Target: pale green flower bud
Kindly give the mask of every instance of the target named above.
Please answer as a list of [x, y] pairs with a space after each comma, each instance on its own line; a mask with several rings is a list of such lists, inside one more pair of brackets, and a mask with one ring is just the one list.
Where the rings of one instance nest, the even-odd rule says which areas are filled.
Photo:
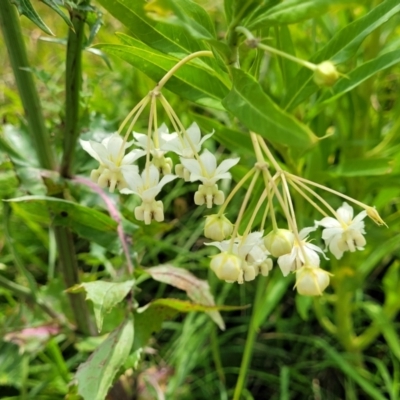
[[283, 255], [287, 254], [291, 252], [294, 244], [294, 234], [290, 231], [286, 229], [278, 229], [275, 231], [271, 231], [264, 239], [264, 244], [267, 250], [275, 257], [279, 257]]
[[204, 236], [212, 240], [221, 241], [230, 236], [233, 230], [233, 224], [223, 215], [214, 214], [213, 215], [209, 215], [206, 219], [204, 232]]
[[243, 272], [241, 266], [242, 260], [238, 256], [226, 251], [212, 257], [210, 267], [215, 273], [219, 279], [224, 280], [229, 282], [233, 282], [237, 281], [241, 283], [243, 280]]
[[330, 61], [324, 61], [316, 66], [314, 73], [314, 80], [317, 85], [322, 86], [332, 86], [339, 78], [339, 73], [336, 68], [334, 64]]
[[296, 287], [299, 294], [307, 296], [315, 296], [322, 295], [322, 293], [326, 288], [329, 284], [330, 280], [329, 273], [322, 269], [314, 266], [307, 265], [299, 269], [296, 273]]

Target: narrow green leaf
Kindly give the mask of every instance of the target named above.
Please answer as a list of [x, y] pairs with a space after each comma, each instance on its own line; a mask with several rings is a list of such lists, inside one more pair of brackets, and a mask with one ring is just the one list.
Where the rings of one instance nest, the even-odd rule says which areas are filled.
[[45, 4], [58, 14], [71, 29], [74, 29], [74, 27], [71, 21], [67, 15], [62, 11], [58, 4], [55, 0], [39, 0]]
[[361, 159], [348, 159], [341, 161], [340, 165], [336, 168], [332, 170], [332, 174], [338, 176], [354, 177], [361, 176], [375, 176], [386, 175], [391, 173], [393, 160], [389, 158], [372, 158], [370, 159], [366, 158]]
[[330, 7], [334, 6], [343, 5], [347, 6], [360, 3], [360, 1], [336, 0], [287, 0], [278, 4], [264, 12], [260, 11], [255, 19], [250, 22], [249, 28], [254, 29], [261, 28], [268, 24], [272, 25], [279, 24], [291, 24], [299, 22], [303, 20], [309, 19], [320, 16], [329, 11]]
[[[165, 87], [175, 93], [187, 99], [195, 102], [201, 105], [218, 109], [222, 109], [220, 101], [228, 92], [227, 86], [217, 77], [213, 71], [202, 63], [196, 60], [183, 66], [177, 72], [167, 83]], [[180, 59], [164, 54], [155, 50], [136, 40], [125, 35], [119, 35], [129, 45], [122, 45], [104, 44], [96, 46], [106, 51], [106, 53], [117, 56], [126, 61], [143, 72], [156, 82], [160, 80]]]
[[400, 359], [400, 338], [396, 331], [395, 327], [392, 321], [387, 318], [382, 308], [377, 304], [370, 302], [363, 302], [362, 306], [369, 316], [380, 329], [390, 349], [399, 361]]
[[263, 90], [259, 83], [248, 74], [240, 70], [236, 69], [232, 71], [233, 77], [233, 88], [226, 98], [222, 102], [226, 109], [236, 116], [248, 129], [261, 135], [271, 142], [287, 146], [301, 151], [305, 151], [317, 143], [318, 139], [309, 128], [281, 109], [273, 102]]
[[54, 35], [50, 29], [41, 18], [37, 12], [36, 12], [31, 3], [30, 0], [12, 0], [11, 2], [16, 6], [20, 15], [24, 15], [30, 20], [37, 26], [47, 34], [54, 36]]
[[[155, 267], [147, 268], [146, 273], [150, 274], [153, 279], [173, 286], [185, 291], [190, 299], [196, 303], [208, 306], [215, 306], [215, 302], [209, 286], [208, 282], [197, 278], [197, 277], [188, 271], [182, 268], [178, 268], [171, 265], [163, 265]], [[212, 320], [218, 325], [221, 330], [225, 330], [225, 325], [223, 319], [218, 311], [211, 311], [207, 312]]]
[[[386, 22], [393, 16], [400, 11], [400, 3], [396, 0], [385, 0], [365, 15], [346, 26], [335, 35], [321, 50], [314, 54], [310, 61], [318, 64], [323, 61], [330, 60], [337, 64], [343, 63], [349, 59], [355, 54], [357, 49], [366, 37], [376, 29]], [[306, 68], [302, 68], [290, 88], [285, 100], [286, 108], [292, 109], [318, 90], [319, 88], [312, 80], [313, 73]]]
[[193, 52], [206, 49], [202, 43], [188, 36], [186, 30], [181, 27], [172, 26], [161, 22], [155, 21], [147, 16], [144, 7], [147, 4], [145, 0], [99, 0], [100, 4], [105, 8], [116, 18], [120, 21], [134, 34], [137, 39], [151, 47], [167, 54], [173, 54], [180, 57]]
[[191, 36], [197, 39], [211, 40], [216, 38], [215, 30], [212, 22], [207, 12], [199, 5], [190, 0], [155, 0], [145, 5], [145, 10], [151, 13], [156, 18], [166, 22], [181, 26], [186, 29]]
[[113, 381], [117, 373], [123, 365], [127, 358], [131, 350], [134, 336], [133, 321], [128, 319], [109, 335], [105, 341], [94, 351], [87, 361], [79, 366], [74, 379], [78, 386], [78, 393], [82, 396], [84, 400], [104, 400]]
[[73, 293], [86, 292], [86, 300], [91, 300], [93, 303], [96, 323], [99, 332], [101, 332], [103, 323], [104, 315], [109, 312], [118, 304], [123, 301], [133, 286], [134, 282], [133, 280], [117, 283], [112, 282], [98, 281], [83, 283], [73, 286], [66, 291]]

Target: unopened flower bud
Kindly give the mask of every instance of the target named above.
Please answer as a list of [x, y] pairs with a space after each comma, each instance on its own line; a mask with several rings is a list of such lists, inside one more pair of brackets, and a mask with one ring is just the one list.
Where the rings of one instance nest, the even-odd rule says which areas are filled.
[[367, 213], [368, 216], [378, 225], [386, 225], [385, 223], [380, 216], [375, 207], [366, 207], [365, 209]]
[[228, 237], [232, 233], [233, 229], [233, 224], [223, 215], [213, 214], [214, 215], [209, 215], [206, 219], [204, 232], [204, 236], [212, 240], [221, 241]]
[[294, 236], [292, 232], [286, 229], [279, 229], [271, 231], [264, 239], [264, 244], [268, 251], [275, 257], [279, 257], [286, 254], [290, 253], [293, 247], [294, 241]]
[[329, 273], [322, 269], [321, 268], [308, 265], [306, 265], [296, 272], [296, 287], [299, 294], [307, 296], [315, 296], [322, 295], [322, 293], [326, 288], [329, 284], [330, 280]]
[[334, 64], [330, 61], [324, 61], [316, 66], [314, 73], [314, 80], [317, 85], [322, 86], [332, 86], [339, 78], [339, 73], [336, 68]]
[[215, 273], [219, 279], [231, 282], [240, 281], [243, 273], [241, 266], [242, 260], [238, 256], [226, 251], [212, 257], [210, 267]]

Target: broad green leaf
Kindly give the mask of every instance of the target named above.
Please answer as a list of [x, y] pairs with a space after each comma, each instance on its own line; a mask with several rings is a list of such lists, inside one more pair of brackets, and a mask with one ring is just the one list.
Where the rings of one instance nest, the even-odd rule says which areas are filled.
[[[119, 251], [119, 246], [117, 232], [117, 223], [109, 216], [95, 209], [84, 206], [70, 201], [44, 196], [26, 196], [8, 200], [16, 213], [22, 212], [29, 216], [33, 221], [47, 225], [64, 226], [68, 227], [82, 237], [95, 242], [113, 251]], [[124, 219], [124, 229], [131, 233], [138, 228]]]
[[[207, 107], [222, 109], [220, 101], [228, 92], [228, 88], [221, 81], [213, 72], [213, 71], [195, 60], [195, 61], [187, 64], [178, 70], [165, 86], [166, 88], [187, 99]], [[180, 59], [164, 54], [155, 50], [136, 40], [125, 35], [120, 35], [125, 42], [129, 42], [129, 45], [123, 45], [103, 44], [98, 46], [109, 54], [117, 56], [126, 61], [143, 72], [157, 83]]]
[[364, 158], [362, 159], [348, 159], [341, 161], [340, 165], [336, 168], [332, 170], [332, 174], [338, 176], [354, 177], [361, 176], [375, 176], [386, 175], [392, 172], [392, 160], [389, 158]]
[[118, 304], [123, 301], [133, 286], [134, 282], [133, 280], [118, 283], [101, 281], [97, 281], [78, 284], [68, 289], [67, 292], [76, 293], [84, 291], [86, 294], [86, 300], [92, 300], [96, 323], [99, 332], [101, 332], [103, 323], [104, 315], [109, 312]]
[[[208, 306], [215, 306], [215, 302], [209, 286], [208, 282], [197, 278], [197, 277], [188, 271], [182, 268], [178, 268], [171, 265], [163, 265], [155, 267], [147, 268], [146, 273], [150, 274], [153, 279], [173, 286], [185, 291], [190, 299], [196, 303]], [[208, 314], [219, 327], [222, 331], [226, 328], [223, 319], [218, 311], [209, 311]]]
[[18, 351], [18, 346], [14, 344], [8, 343], [2, 341], [0, 344], [0, 387], [11, 386], [16, 388], [20, 388], [23, 384], [24, 369], [23, 360], [24, 356]]
[[30, 0], [12, 0], [12, 2], [17, 8], [20, 15], [24, 15], [42, 30], [47, 34], [54, 36], [54, 35], [50, 29], [41, 18], [37, 12], [36, 12], [31, 3]]
[[400, 62], [400, 50], [395, 50], [384, 54], [383, 54], [374, 59], [363, 64], [353, 70], [335, 84], [330, 91], [325, 92], [318, 100], [316, 107], [318, 111], [326, 104], [338, 98], [349, 91], [352, 90], [360, 84], [379, 72], [388, 68]]
[[[364, 16], [358, 19], [346, 26], [341, 30], [319, 51], [312, 56], [310, 61], [317, 64], [326, 60], [330, 60], [337, 64], [343, 63], [352, 57], [365, 38], [376, 29], [386, 22], [393, 16], [400, 11], [400, 3], [396, 0], [385, 0]], [[293, 83], [289, 88], [285, 103], [287, 108], [293, 108], [318, 90], [318, 86], [312, 81], [313, 72], [302, 67]]]
[[53, 0], [41, 0], [41, 1], [56, 12], [72, 30], [74, 27], [71, 21], [67, 15], [61, 10], [57, 1]]
[[306, 19], [310, 19], [315, 17], [320, 16], [328, 11], [330, 7], [340, 5], [346, 5], [346, 6], [359, 3], [361, 1], [335, 0], [286, 0], [265, 11], [259, 10], [257, 17], [252, 20], [249, 24], [249, 28], [254, 29], [260, 28], [266, 25], [285, 24], [291, 24], [299, 22]]
[[127, 358], [131, 350], [134, 336], [134, 326], [132, 320], [128, 319], [109, 335], [105, 341], [94, 351], [87, 361], [79, 366], [74, 379], [78, 386], [78, 393], [82, 396], [84, 400], [104, 400], [113, 381], [117, 373], [123, 365]]
[[318, 139], [309, 128], [281, 109], [273, 102], [263, 90], [259, 83], [248, 74], [240, 70], [236, 69], [232, 71], [234, 81], [232, 90], [223, 101], [225, 108], [238, 118], [248, 129], [261, 135], [271, 142], [287, 146], [301, 151], [305, 151], [317, 143]]
[[363, 302], [362, 306], [369, 316], [379, 328], [389, 347], [393, 354], [400, 360], [400, 338], [392, 321], [388, 319], [383, 310], [379, 305], [369, 302]]

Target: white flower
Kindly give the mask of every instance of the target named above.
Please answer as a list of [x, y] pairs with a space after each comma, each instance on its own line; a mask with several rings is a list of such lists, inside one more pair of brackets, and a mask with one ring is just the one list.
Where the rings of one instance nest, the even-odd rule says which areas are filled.
[[212, 133], [208, 134], [202, 137], [201, 136], [200, 128], [198, 126], [195, 122], [186, 130], [186, 134], [182, 133], [183, 134], [179, 135], [175, 132], [170, 135], [171, 139], [165, 143], [164, 148], [175, 153], [184, 158], [189, 159], [194, 158], [194, 153], [193, 149], [198, 153], [201, 149], [202, 144], [210, 137], [214, 134]]
[[345, 251], [363, 250], [363, 246], [367, 243], [364, 237], [365, 232], [363, 219], [367, 216], [367, 211], [361, 211], [353, 220], [353, 208], [345, 202], [337, 211], [338, 219], [330, 217], [326, 217], [319, 221], [315, 221], [316, 224], [325, 228], [322, 233], [322, 237], [325, 241], [326, 245], [336, 258], [340, 259]]
[[206, 219], [204, 232], [204, 236], [210, 239], [221, 241], [227, 237], [232, 234], [233, 228], [233, 224], [223, 215], [213, 214], [214, 215], [209, 215]]
[[213, 203], [217, 205], [223, 204], [225, 197], [223, 192], [219, 190], [216, 182], [221, 179], [227, 179], [231, 177], [231, 174], [227, 171], [239, 162], [239, 158], [223, 160], [219, 166], [217, 166], [216, 157], [206, 149], [200, 156], [200, 160], [180, 158], [182, 164], [190, 173], [190, 182], [200, 181], [204, 184], [199, 186], [198, 190], [195, 194], [194, 200], [197, 205], [207, 204], [207, 208], [211, 208]]
[[112, 193], [117, 186], [120, 190], [126, 187], [126, 182], [121, 172], [122, 167], [133, 172], [137, 171], [137, 166], [130, 165], [145, 154], [145, 151], [136, 149], [125, 154], [126, 149], [130, 146], [130, 143], [124, 143], [123, 139], [118, 133], [114, 133], [99, 143], [91, 141], [80, 140], [81, 147], [100, 163], [100, 167], [96, 170], [93, 170], [91, 174], [91, 179], [102, 187], [109, 187]]
[[158, 168], [151, 164], [149, 168], [144, 170], [140, 176], [137, 172], [128, 171], [124, 168], [122, 168], [122, 172], [129, 188], [122, 189], [120, 193], [129, 194], [137, 194], [142, 200], [142, 204], [135, 209], [135, 217], [139, 220], [143, 220], [146, 224], [150, 224], [152, 219], [159, 221], [164, 221], [163, 206], [162, 201], [155, 201], [155, 197], [159, 194], [165, 184], [177, 178], [175, 175], [165, 175], [160, 181], [160, 174]]
[[322, 295], [322, 293], [326, 288], [329, 284], [330, 280], [329, 273], [322, 269], [317, 266], [310, 264], [305, 265], [296, 272], [296, 287], [299, 294], [309, 296], [313, 296]]
[[300, 231], [299, 234], [300, 243], [295, 239], [293, 247], [291, 253], [283, 255], [278, 258], [278, 264], [281, 270], [283, 275], [286, 276], [292, 271], [298, 270], [305, 264], [311, 264], [315, 266], [319, 266], [320, 260], [318, 253], [320, 253], [325, 257], [323, 251], [317, 246], [311, 243], [307, 242], [307, 237], [309, 233], [316, 230], [316, 227], [308, 227], [310, 228], [305, 228]]
[[134, 132], [133, 135], [136, 140], [134, 143], [137, 146], [142, 148], [147, 151], [149, 151], [153, 158], [152, 162], [162, 173], [166, 175], [171, 173], [172, 169], [172, 159], [163, 157], [168, 150], [167, 146], [168, 142], [172, 140], [174, 136], [168, 133], [168, 129], [166, 125], [162, 124], [152, 136], [157, 135], [157, 140], [149, 139], [148, 135], [140, 133]]

